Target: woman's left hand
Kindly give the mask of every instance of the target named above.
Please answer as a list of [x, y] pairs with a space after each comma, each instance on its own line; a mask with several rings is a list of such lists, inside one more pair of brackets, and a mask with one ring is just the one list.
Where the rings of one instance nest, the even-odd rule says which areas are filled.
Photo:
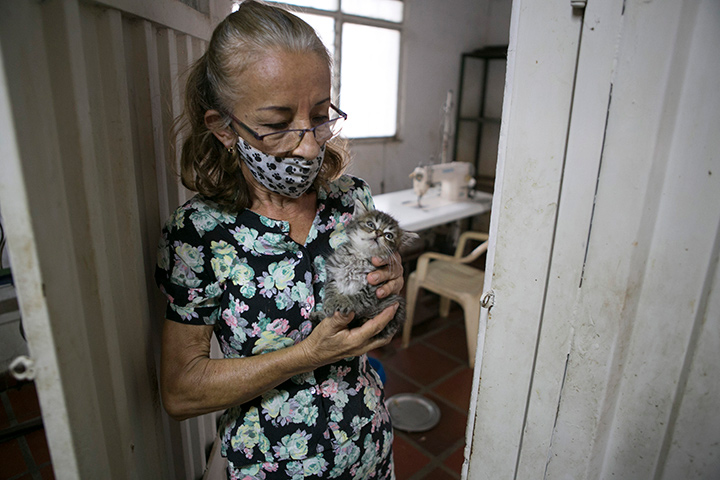
[[368, 282], [372, 285], [380, 285], [376, 292], [378, 298], [383, 298], [394, 293], [398, 295], [404, 286], [403, 268], [400, 254], [396, 252], [393, 256], [387, 259], [383, 259], [376, 257], [371, 258], [374, 266], [378, 267], [376, 270], [368, 274]]

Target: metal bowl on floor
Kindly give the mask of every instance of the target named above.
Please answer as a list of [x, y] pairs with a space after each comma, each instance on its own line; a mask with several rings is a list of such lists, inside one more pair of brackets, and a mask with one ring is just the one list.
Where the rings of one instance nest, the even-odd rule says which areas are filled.
[[409, 432], [421, 432], [429, 430], [437, 425], [441, 416], [439, 408], [435, 402], [419, 394], [407, 393], [393, 395], [393, 396], [387, 399], [386, 403], [394, 428]]

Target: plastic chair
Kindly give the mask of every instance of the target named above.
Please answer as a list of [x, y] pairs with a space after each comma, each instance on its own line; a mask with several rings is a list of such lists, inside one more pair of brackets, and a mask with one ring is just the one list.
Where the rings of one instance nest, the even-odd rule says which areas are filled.
[[[440, 295], [440, 317], [448, 317], [451, 299], [462, 306], [464, 314], [470, 367], [474, 367], [480, 312], [480, 303], [483, 292], [484, 272], [467, 264], [474, 261], [488, 250], [488, 234], [468, 231], [460, 236], [454, 256], [433, 252], [423, 253], [418, 260], [416, 270], [409, 275], [406, 289], [407, 309], [406, 319], [403, 332], [402, 347], [406, 348], [409, 344], [418, 291], [420, 287]], [[485, 241], [466, 256], [463, 255], [468, 240]]]

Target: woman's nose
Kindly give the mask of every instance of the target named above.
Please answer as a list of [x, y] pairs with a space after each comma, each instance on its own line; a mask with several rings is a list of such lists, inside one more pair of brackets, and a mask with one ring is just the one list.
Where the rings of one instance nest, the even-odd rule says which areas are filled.
[[310, 131], [306, 131], [303, 136], [300, 143], [292, 153], [295, 156], [304, 158], [307, 160], [313, 160], [319, 155], [321, 148], [315, 137], [314, 132]]

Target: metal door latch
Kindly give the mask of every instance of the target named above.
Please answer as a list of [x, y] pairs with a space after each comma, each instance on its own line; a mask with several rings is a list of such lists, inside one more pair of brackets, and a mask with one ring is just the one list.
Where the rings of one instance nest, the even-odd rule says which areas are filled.
[[490, 290], [486, 291], [481, 298], [481, 307], [489, 310], [494, 306], [494, 302], [495, 296], [494, 292], [491, 288]]
[[9, 367], [10, 372], [16, 380], [22, 381], [25, 380], [33, 380], [35, 377], [35, 361], [31, 358], [23, 355], [14, 359], [11, 363]]

